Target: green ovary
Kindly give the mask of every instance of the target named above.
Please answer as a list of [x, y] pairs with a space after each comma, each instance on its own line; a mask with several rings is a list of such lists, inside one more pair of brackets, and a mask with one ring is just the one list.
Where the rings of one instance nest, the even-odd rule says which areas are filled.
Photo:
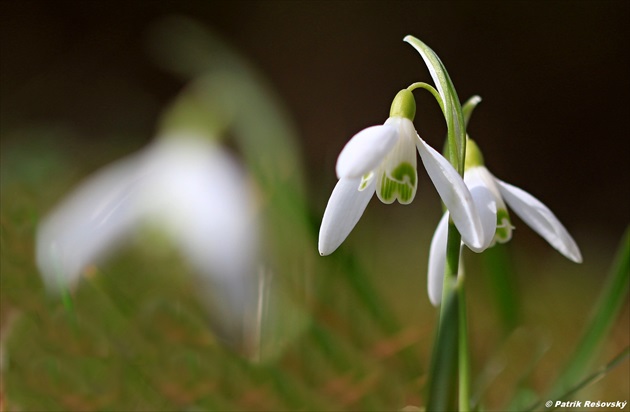
[[392, 171], [390, 176], [385, 172], [383, 172], [378, 190], [379, 198], [385, 203], [391, 203], [397, 199], [402, 204], [407, 204], [411, 202], [415, 196], [417, 180], [416, 169], [409, 163], [405, 162], [400, 164]]

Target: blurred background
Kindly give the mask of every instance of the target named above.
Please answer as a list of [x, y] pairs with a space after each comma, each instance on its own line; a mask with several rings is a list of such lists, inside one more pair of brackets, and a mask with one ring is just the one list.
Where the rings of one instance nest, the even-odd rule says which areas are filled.
[[[426, 175], [421, 170], [418, 196], [411, 206], [372, 204], [336, 258], [319, 258], [315, 233], [336, 179], [334, 169], [337, 155], [350, 137], [363, 128], [386, 121], [394, 94], [414, 81], [431, 81], [420, 56], [402, 38], [411, 33], [437, 52], [448, 70], [462, 102], [475, 93], [483, 98], [467, 129], [483, 150], [488, 168], [501, 179], [527, 190], [548, 205], [566, 226], [582, 249], [584, 264], [578, 266], [567, 261], [516, 218], [516, 231], [506, 250], [514, 267], [510, 280], [519, 300], [518, 328], [501, 329], [501, 316], [487, 297], [482, 258], [470, 255], [470, 305], [475, 371], [488, 378], [488, 390], [477, 388], [488, 409], [506, 406], [505, 393], [519, 393], [520, 385], [542, 394], [580, 334], [630, 217], [628, 117], [630, 113], [630, 34], [627, 27], [630, 5], [627, 1], [544, 2], [168, 1], [124, 2], [86, 1], [1, 1], [0, 6], [0, 112], [2, 215], [2, 270], [3, 390], [6, 408], [91, 410], [104, 409], [393, 409], [421, 405], [436, 315], [426, 296], [425, 271], [429, 242], [442, 209]], [[160, 45], [152, 34], [164, 18], [186, 16], [203, 25], [251, 65], [278, 102], [295, 135], [296, 159], [300, 164], [310, 234], [301, 251], [310, 292], [305, 324], [269, 363], [256, 368], [234, 353], [218, 348], [204, 327], [203, 315], [182, 278], [170, 283], [167, 257], [157, 257], [137, 246], [117, 257], [105, 268], [134, 276], [133, 294], [120, 298], [124, 277], [78, 295], [74, 311], [92, 315], [69, 315], [59, 302], [46, 297], [32, 261], [33, 235], [38, 220], [84, 177], [114, 160], [143, 147], [155, 137], [161, 114], [191, 80], [171, 73], [156, 55]], [[429, 144], [441, 149], [446, 131], [439, 109], [430, 95], [417, 92], [416, 130]], [[627, 400], [629, 375], [627, 363], [589, 393], [610, 400]], [[607, 361], [629, 343], [627, 301], [597, 364]], [[528, 363], [521, 354], [541, 346], [541, 362], [521, 380]], [[119, 327], [136, 337], [124, 345], [111, 341], [111, 332]], [[491, 360], [501, 358], [501, 373], [513, 378], [493, 382]], [[107, 310], [94, 314], [96, 302], [118, 312], [114, 321]], [[73, 316], [89, 316], [83, 323], [70, 320]]]
[[[175, 14], [190, 16], [207, 25], [254, 64], [278, 92], [298, 129], [308, 177], [315, 196], [326, 196], [334, 181], [332, 165], [344, 143], [361, 128], [385, 121], [394, 93], [412, 82], [430, 80], [416, 53], [401, 39], [411, 33], [431, 46], [444, 61], [463, 101], [475, 93], [484, 98], [471, 123], [470, 133], [480, 144], [495, 175], [539, 195], [574, 232], [587, 230], [589, 234], [617, 240], [628, 220], [627, 159], [630, 144], [622, 126], [629, 111], [628, 47], [629, 35], [624, 23], [629, 11], [626, 2], [508, 2], [254, 2], [116, 2], [7, 2], [2, 2], [2, 135], [4, 144], [12, 143], [10, 131], [19, 125], [50, 125], [66, 129], [91, 145], [114, 139], [139, 146], [151, 137], [157, 116], [184, 84], [159, 68], [147, 53], [147, 30], [162, 17]], [[433, 145], [440, 147], [445, 128], [431, 97], [419, 93], [417, 129]]]

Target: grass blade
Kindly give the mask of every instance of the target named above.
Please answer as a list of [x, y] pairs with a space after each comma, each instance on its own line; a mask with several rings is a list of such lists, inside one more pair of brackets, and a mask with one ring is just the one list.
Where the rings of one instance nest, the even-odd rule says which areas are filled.
[[497, 244], [480, 255], [484, 269], [483, 271], [490, 288], [490, 293], [494, 301], [500, 319], [504, 337], [508, 336], [515, 328], [518, 324], [519, 320], [519, 300], [514, 281], [512, 265], [507, 252], [506, 245], [501, 244]]
[[551, 391], [552, 399], [556, 397], [574, 386], [579, 378], [584, 376], [600, 344], [609, 331], [617, 317], [618, 313], [628, 294], [630, 254], [630, 228], [627, 228], [617, 252], [613, 266], [597, 303], [590, 321], [573, 355]]
[[[630, 357], [630, 347], [626, 347], [623, 351], [607, 364], [602, 367], [576, 384], [563, 394], [553, 399], [556, 401], [564, 401], [569, 399], [570, 397], [586, 387], [598, 381], [604, 377], [615, 368]], [[542, 406], [542, 401], [540, 401], [525, 410], [528, 411], [540, 410]], [[556, 407], [545, 409], [548, 410], [555, 410]]]

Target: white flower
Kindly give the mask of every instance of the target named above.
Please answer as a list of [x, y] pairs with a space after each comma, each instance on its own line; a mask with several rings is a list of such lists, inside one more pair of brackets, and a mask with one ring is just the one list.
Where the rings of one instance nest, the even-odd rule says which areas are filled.
[[[493, 176], [484, 165], [480, 150], [472, 139], [467, 139], [466, 167], [464, 180], [472, 196], [483, 227], [484, 241], [481, 247], [469, 243], [462, 237], [463, 243], [475, 252], [480, 253], [497, 242], [504, 243], [512, 238], [512, 228], [506, 204], [526, 223], [565, 257], [577, 263], [582, 263], [582, 257], [578, 246], [565, 228], [552, 212], [542, 203], [531, 195], [519, 188], [502, 181]], [[447, 231], [449, 213], [446, 211], [437, 227], [431, 243], [428, 270], [428, 286], [429, 298], [434, 305], [438, 305], [442, 297]]]
[[471, 195], [457, 172], [445, 158], [419, 137], [412, 123], [415, 113], [415, 103], [411, 91], [404, 89], [394, 99], [389, 117], [383, 125], [369, 127], [356, 134], [346, 145], [340, 154], [337, 163], [336, 170], [339, 180], [330, 198], [323, 217], [319, 235], [319, 251], [321, 255], [327, 255], [335, 251], [355, 226], [375, 192], [381, 201], [388, 204], [397, 200], [402, 204], [408, 204], [413, 200], [417, 188], [416, 147], [425, 168], [443, 201], [453, 217], [454, 222], [466, 242], [481, 247], [483, 243], [481, 224], [477, 215]]
[[36, 244], [36, 257], [38, 266], [48, 289], [57, 292], [76, 285], [86, 267], [102, 259], [141, 226], [147, 223], [158, 225], [168, 234], [197, 273], [204, 289], [220, 286], [224, 295], [219, 297], [223, 309], [229, 316], [243, 310], [257, 247], [257, 231], [251, 208], [254, 200], [243, 171], [228, 153], [202, 136], [177, 134], [161, 137], [143, 151], [106, 167], [84, 182], [43, 220], [38, 229]]

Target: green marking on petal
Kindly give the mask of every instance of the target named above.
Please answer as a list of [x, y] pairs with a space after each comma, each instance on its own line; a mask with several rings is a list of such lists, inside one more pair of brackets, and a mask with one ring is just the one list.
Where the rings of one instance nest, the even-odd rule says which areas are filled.
[[377, 192], [379, 199], [384, 203], [388, 204], [393, 203], [397, 198], [400, 204], [409, 204], [415, 196], [417, 184], [417, 176], [416, 169], [409, 163], [403, 162], [392, 171], [389, 177], [385, 171], [380, 177], [380, 183]]
[[416, 185], [417, 176], [416, 172], [416, 168], [409, 163], [405, 162], [398, 166], [392, 171], [391, 176], [396, 180], [400, 182], [407, 182], [414, 186]]
[[359, 186], [358, 190], [361, 191], [365, 190], [367, 186], [368, 186], [374, 175], [373, 171], [363, 176]]
[[506, 243], [511, 239], [512, 235], [512, 231], [514, 228], [511, 224], [511, 222], [508, 211], [504, 209], [499, 209], [497, 212], [497, 227], [495, 235], [495, 241], [502, 243]]

